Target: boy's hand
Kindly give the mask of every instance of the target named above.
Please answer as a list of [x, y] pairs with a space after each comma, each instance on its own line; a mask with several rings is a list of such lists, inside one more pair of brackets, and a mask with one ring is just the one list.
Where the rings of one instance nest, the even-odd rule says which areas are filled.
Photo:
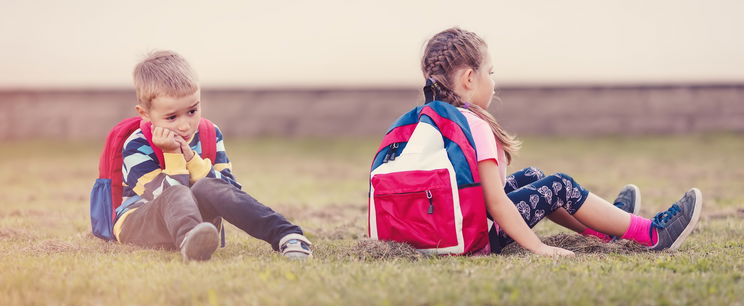
[[159, 148], [165, 153], [181, 153], [181, 146], [177, 139], [177, 134], [169, 129], [161, 127], [153, 126], [152, 137], [153, 144]]
[[180, 150], [183, 154], [186, 161], [188, 162], [194, 157], [195, 153], [191, 148], [187, 142], [180, 137], [175, 137], [175, 140], [179, 143], [180, 147]]

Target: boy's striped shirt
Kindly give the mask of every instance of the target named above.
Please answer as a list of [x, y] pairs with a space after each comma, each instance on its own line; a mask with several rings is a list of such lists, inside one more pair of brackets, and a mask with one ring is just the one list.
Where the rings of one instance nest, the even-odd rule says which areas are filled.
[[174, 185], [182, 185], [189, 186], [200, 179], [206, 177], [222, 179], [240, 189], [241, 185], [236, 180], [231, 172], [231, 165], [225, 151], [223, 136], [219, 129], [215, 124], [216, 136], [216, 160], [213, 166], [210, 160], [201, 158], [202, 149], [198, 130], [189, 144], [195, 153], [194, 157], [187, 163], [181, 154], [174, 154], [164, 153], [165, 165], [166, 169], [161, 169], [155, 153], [140, 129], [135, 130], [124, 143], [122, 156], [123, 160], [122, 169], [124, 180], [122, 205], [117, 209], [117, 219], [123, 215], [129, 208], [141, 206], [157, 197], [167, 188]]

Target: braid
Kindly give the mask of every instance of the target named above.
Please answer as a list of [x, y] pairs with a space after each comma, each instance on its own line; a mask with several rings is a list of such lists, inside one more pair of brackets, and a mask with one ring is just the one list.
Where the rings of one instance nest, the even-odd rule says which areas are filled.
[[511, 163], [512, 156], [516, 154], [521, 146], [521, 142], [515, 137], [506, 132], [488, 111], [476, 105], [468, 104], [455, 92], [451, 78], [451, 74], [458, 69], [464, 67], [478, 69], [481, 64], [486, 43], [474, 33], [454, 27], [437, 34], [427, 42], [425, 53], [422, 59], [421, 65], [424, 77], [433, 81], [432, 88], [435, 100], [446, 102], [456, 107], [464, 107], [469, 109], [480, 118], [488, 123], [496, 139], [502, 144], [508, 163]]
[[435, 84], [433, 88], [435, 99], [448, 102], [457, 107], [461, 107], [464, 103], [460, 97], [452, 89], [448, 72], [455, 70], [457, 62], [457, 58], [452, 50], [458, 50], [455, 43], [457, 37], [451, 33], [445, 33], [448, 35], [436, 36], [429, 43], [429, 48], [428, 56], [423, 57], [422, 64], [425, 76], [434, 80]]

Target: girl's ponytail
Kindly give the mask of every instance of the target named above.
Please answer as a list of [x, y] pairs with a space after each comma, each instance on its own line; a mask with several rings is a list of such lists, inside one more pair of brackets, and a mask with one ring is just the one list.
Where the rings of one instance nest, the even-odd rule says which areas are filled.
[[521, 147], [521, 142], [514, 136], [505, 131], [491, 114], [486, 110], [475, 104], [469, 104], [468, 107], [474, 114], [488, 123], [496, 138], [502, 145], [507, 159], [507, 164], [510, 164], [514, 155], [518, 152]]

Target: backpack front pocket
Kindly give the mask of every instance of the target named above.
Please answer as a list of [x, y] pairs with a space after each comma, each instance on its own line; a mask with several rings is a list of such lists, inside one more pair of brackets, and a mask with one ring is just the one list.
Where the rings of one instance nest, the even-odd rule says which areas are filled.
[[436, 169], [434, 170], [424, 170], [406, 171], [375, 175], [372, 179], [372, 185], [374, 189], [374, 201], [376, 216], [378, 239], [383, 240], [389, 240], [408, 243], [418, 249], [431, 249], [452, 247], [458, 244], [455, 220], [454, 204], [450, 176], [448, 169]]

